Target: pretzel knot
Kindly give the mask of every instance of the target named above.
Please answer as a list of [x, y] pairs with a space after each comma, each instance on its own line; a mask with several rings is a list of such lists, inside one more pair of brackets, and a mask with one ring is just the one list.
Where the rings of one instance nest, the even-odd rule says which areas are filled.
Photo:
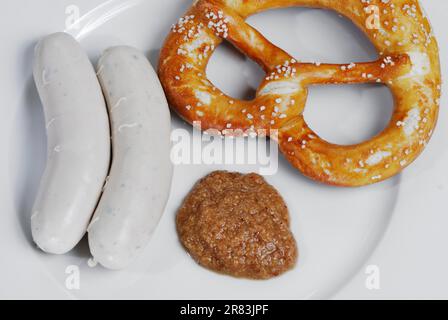
[[[429, 23], [416, 0], [198, 0], [194, 4], [172, 29], [162, 49], [159, 66], [159, 75], [171, 106], [188, 122], [200, 121], [204, 130], [248, 129], [277, 130], [280, 149], [290, 163], [308, 177], [324, 183], [343, 186], [361, 186], [381, 181], [398, 173], [418, 157], [431, 137], [438, 115], [441, 82], [438, 48]], [[300, 62], [271, 43], [245, 21], [248, 16], [268, 9], [293, 6], [308, 6], [332, 9], [352, 20], [372, 41], [379, 53], [379, 60], [370, 62], [340, 64], [312, 63]], [[395, 106], [391, 121], [384, 131], [370, 140], [356, 145], [346, 146], [332, 144], [322, 139], [308, 127], [303, 116], [308, 86], [320, 84], [351, 84], [356, 83], [378, 83], [388, 86], [394, 96]], [[255, 61], [265, 70], [266, 76], [257, 91], [256, 97], [251, 101], [238, 100], [228, 96], [215, 87], [206, 76], [206, 67], [212, 53], [224, 39]], [[369, 28], [368, 20], [373, 17], [380, 19], [379, 28]]]

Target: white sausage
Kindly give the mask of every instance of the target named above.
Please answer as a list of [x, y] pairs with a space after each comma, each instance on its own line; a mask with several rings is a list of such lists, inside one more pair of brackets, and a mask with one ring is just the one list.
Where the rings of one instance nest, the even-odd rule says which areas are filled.
[[85, 233], [91, 217], [98, 202], [110, 164], [110, 132], [107, 111], [103, 95], [95, 71], [83, 49], [72, 37], [64, 33], [57, 33], [48, 36], [40, 41], [36, 47], [33, 73], [35, 81], [43, 106], [45, 115], [48, 141], [46, 166], [32, 212], [32, 236], [37, 245], [45, 252], [59, 254], [67, 253], [78, 243]]
[[111, 121], [113, 158], [110, 174], [98, 207], [88, 230], [90, 250], [95, 260], [108, 269], [121, 269], [126, 267], [139, 255], [149, 242], [156, 228], [164, 210], [169, 194], [173, 168], [170, 159], [170, 115], [168, 105], [161, 85], [155, 72], [144, 55], [134, 48], [121, 46], [108, 49], [103, 54], [98, 65], [98, 74], [108, 106]]

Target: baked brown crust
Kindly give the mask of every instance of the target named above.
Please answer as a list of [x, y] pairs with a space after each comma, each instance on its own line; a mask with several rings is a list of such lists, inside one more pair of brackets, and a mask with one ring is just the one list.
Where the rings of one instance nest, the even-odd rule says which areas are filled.
[[190, 254], [200, 265], [217, 272], [234, 276], [255, 279], [268, 279], [279, 275], [289, 270], [295, 265], [297, 258], [297, 249], [295, 241], [289, 229], [289, 215], [287, 207], [279, 193], [260, 176], [254, 173], [246, 175], [221, 171], [217, 171], [208, 175], [199, 181], [184, 201], [179, 211], [176, 219], [178, 232], [181, 242]]
[[[420, 155], [432, 135], [438, 116], [441, 81], [438, 47], [428, 20], [424, 15], [417, 0], [198, 0], [194, 4], [172, 29], [162, 49], [159, 66], [159, 75], [171, 106], [182, 118], [191, 123], [199, 121], [203, 130], [216, 129], [225, 132], [228, 128], [246, 130], [277, 130], [280, 149], [291, 164], [312, 179], [328, 184], [343, 186], [363, 186], [384, 180], [399, 173]], [[299, 62], [264, 38], [260, 33], [243, 21], [250, 15], [272, 8], [283, 8], [292, 6], [305, 6], [332, 9], [352, 20], [365, 33], [375, 46], [380, 57], [377, 61], [342, 65]], [[379, 83], [387, 86], [394, 96], [395, 106], [391, 121], [385, 130], [368, 141], [356, 145], [342, 146], [325, 141], [309, 128], [302, 115], [306, 103], [308, 86], [319, 84], [346, 84], [351, 83]], [[206, 78], [206, 67], [212, 53], [224, 38], [265, 69], [266, 75], [253, 101], [243, 101], [226, 96]], [[380, 10], [380, 29], [369, 29], [366, 23], [372, 13], [368, 8], [373, 5]]]

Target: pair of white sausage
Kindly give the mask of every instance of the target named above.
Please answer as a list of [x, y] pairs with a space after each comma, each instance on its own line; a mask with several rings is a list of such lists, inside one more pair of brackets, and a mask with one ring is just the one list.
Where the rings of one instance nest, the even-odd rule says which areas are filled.
[[[67, 34], [57, 33], [44, 38], [36, 47], [34, 70], [34, 78], [44, 107], [48, 140], [48, 156], [47, 163], [32, 213], [32, 233], [34, 241], [44, 252], [62, 254], [71, 250], [88, 230], [91, 253], [97, 261], [107, 268], [120, 269], [129, 265], [148, 243], [161, 217], [169, 194], [172, 172], [169, 150], [170, 117], [167, 103], [156, 74], [143, 54], [131, 47], [117, 47], [106, 50], [99, 63], [97, 76], [87, 56], [77, 42]], [[110, 133], [112, 137], [112, 163], [110, 157]], [[101, 87], [107, 102], [108, 114]]]

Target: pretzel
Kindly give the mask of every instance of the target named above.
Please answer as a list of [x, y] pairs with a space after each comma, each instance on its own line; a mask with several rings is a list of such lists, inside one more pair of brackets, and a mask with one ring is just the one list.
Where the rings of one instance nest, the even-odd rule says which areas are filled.
[[[290, 163], [308, 177], [326, 184], [342, 186], [363, 186], [384, 180], [399, 173], [419, 156], [430, 139], [437, 121], [441, 86], [440, 66], [437, 43], [432, 33], [428, 19], [424, 15], [417, 0], [198, 0], [194, 4], [172, 29], [161, 51], [159, 66], [159, 75], [172, 108], [184, 119], [190, 123], [200, 121], [203, 130], [214, 129], [224, 132], [229, 129], [276, 131], [280, 149]], [[300, 62], [284, 51], [271, 43], [245, 21], [248, 16], [268, 9], [292, 6], [304, 6], [332, 9], [351, 20], [365, 33], [375, 46], [379, 54], [379, 59], [372, 62], [337, 64]], [[357, 83], [376, 83], [386, 85], [393, 93], [395, 105], [391, 121], [384, 131], [368, 141], [355, 145], [347, 146], [333, 144], [323, 140], [307, 126], [303, 116], [309, 86], [321, 84], [352, 84]], [[253, 101], [238, 100], [228, 96], [215, 87], [206, 76], [206, 67], [212, 53], [224, 39], [261, 66], [266, 73]], [[372, 4], [378, 9], [380, 22], [379, 29], [369, 28], [368, 20], [372, 18]]]

